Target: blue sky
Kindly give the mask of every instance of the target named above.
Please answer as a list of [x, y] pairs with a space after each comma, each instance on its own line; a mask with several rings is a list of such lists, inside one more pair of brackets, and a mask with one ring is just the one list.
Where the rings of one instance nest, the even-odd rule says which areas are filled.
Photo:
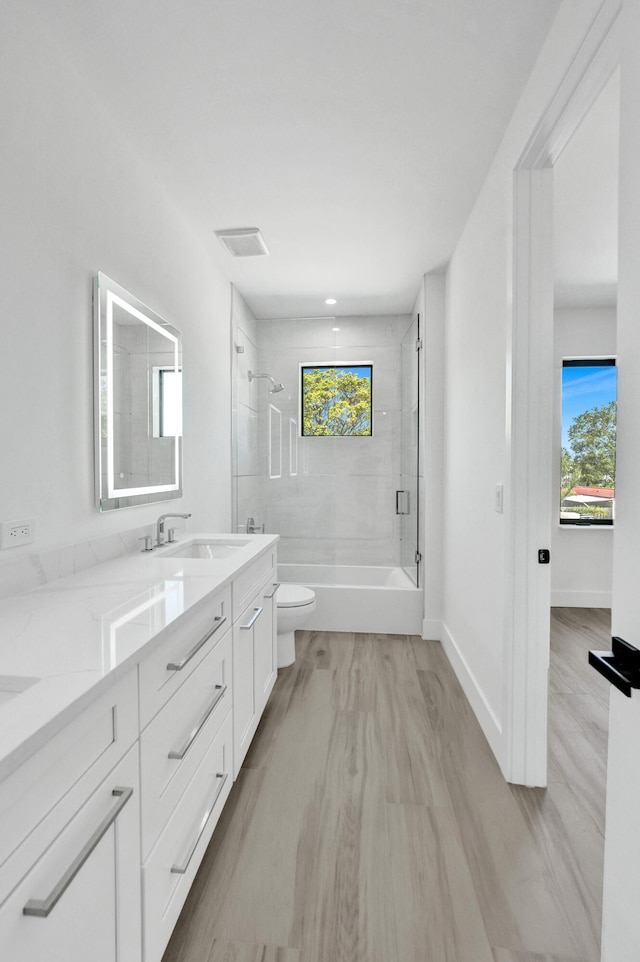
[[304, 365], [303, 371], [326, 368], [324, 367], [333, 367], [337, 370], [355, 374], [359, 377], [365, 377], [369, 378], [371, 375], [371, 365], [364, 366], [324, 365]]
[[569, 448], [567, 432], [573, 418], [577, 415], [595, 407], [601, 407], [616, 399], [616, 382], [617, 370], [615, 366], [599, 366], [595, 365], [591, 367], [564, 367], [562, 374], [562, 446]]
[[365, 377], [369, 378], [371, 375], [371, 366], [366, 366], [358, 367], [354, 367], [341, 368], [343, 370], [355, 374], [359, 377]]

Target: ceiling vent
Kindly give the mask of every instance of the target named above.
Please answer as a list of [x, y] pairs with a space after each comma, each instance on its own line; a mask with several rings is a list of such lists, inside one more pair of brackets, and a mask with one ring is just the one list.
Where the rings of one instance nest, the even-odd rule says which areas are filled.
[[268, 255], [269, 252], [258, 228], [235, 228], [215, 231], [216, 236], [232, 256], [239, 257]]

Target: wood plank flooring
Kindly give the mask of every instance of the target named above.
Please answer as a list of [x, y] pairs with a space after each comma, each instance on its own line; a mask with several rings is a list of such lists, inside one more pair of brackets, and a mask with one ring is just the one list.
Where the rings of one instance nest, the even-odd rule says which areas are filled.
[[162, 962], [597, 962], [599, 958], [608, 685], [585, 662], [589, 647], [610, 647], [607, 610], [553, 609], [550, 687], [550, 781], [545, 791], [506, 785], [439, 644], [405, 636], [298, 632], [296, 663], [282, 672]]

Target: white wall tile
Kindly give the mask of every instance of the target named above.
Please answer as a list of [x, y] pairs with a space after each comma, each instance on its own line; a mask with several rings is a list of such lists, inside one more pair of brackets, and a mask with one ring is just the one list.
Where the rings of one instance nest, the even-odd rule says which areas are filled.
[[[269, 374], [286, 386], [278, 395], [270, 395], [266, 382], [254, 382], [246, 404], [258, 413], [258, 438], [252, 437], [239, 437], [238, 465], [256, 467], [256, 458], [248, 452], [257, 448], [259, 476], [253, 486], [248, 477], [238, 479], [239, 523], [247, 512], [256, 516], [264, 505], [267, 530], [281, 534], [279, 555], [283, 560], [351, 564], [398, 564], [400, 556], [399, 522], [395, 513], [395, 493], [400, 477], [402, 374], [401, 342], [411, 324], [410, 316], [398, 316], [256, 321], [257, 358], [251, 361], [252, 369]], [[298, 474], [292, 477], [289, 472], [291, 452], [290, 418], [299, 421], [299, 393], [300, 363], [356, 364], [370, 361], [374, 366], [374, 437], [343, 438], [295, 438]], [[268, 480], [268, 405], [274, 404], [282, 414], [282, 477]], [[244, 361], [255, 356], [247, 342]], [[238, 403], [238, 422], [245, 416]], [[238, 363], [239, 376], [247, 364]]]
[[264, 479], [255, 475], [237, 478], [238, 498], [238, 520], [239, 530], [244, 530], [244, 526], [248, 517], [253, 517], [257, 524], [266, 523], [266, 504]]
[[259, 449], [259, 438], [258, 427], [259, 421], [257, 411], [239, 402], [237, 412], [237, 425], [236, 434], [237, 456], [237, 475], [258, 475], [260, 466]]

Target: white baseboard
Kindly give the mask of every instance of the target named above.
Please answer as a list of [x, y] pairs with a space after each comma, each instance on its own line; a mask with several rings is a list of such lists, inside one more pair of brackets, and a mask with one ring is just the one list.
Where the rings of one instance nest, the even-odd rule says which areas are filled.
[[459, 649], [446, 625], [442, 623], [442, 645], [468, 701], [499, 764], [502, 765], [503, 749], [502, 727]]
[[422, 625], [422, 633], [421, 637], [425, 640], [441, 641], [443, 627], [441, 621], [436, 619], [424, 619]]
[[555, 591], [551, 590], [551, 607], [573, 607], [596, 608], [610, 608], [612, 601], [612, 591]]

